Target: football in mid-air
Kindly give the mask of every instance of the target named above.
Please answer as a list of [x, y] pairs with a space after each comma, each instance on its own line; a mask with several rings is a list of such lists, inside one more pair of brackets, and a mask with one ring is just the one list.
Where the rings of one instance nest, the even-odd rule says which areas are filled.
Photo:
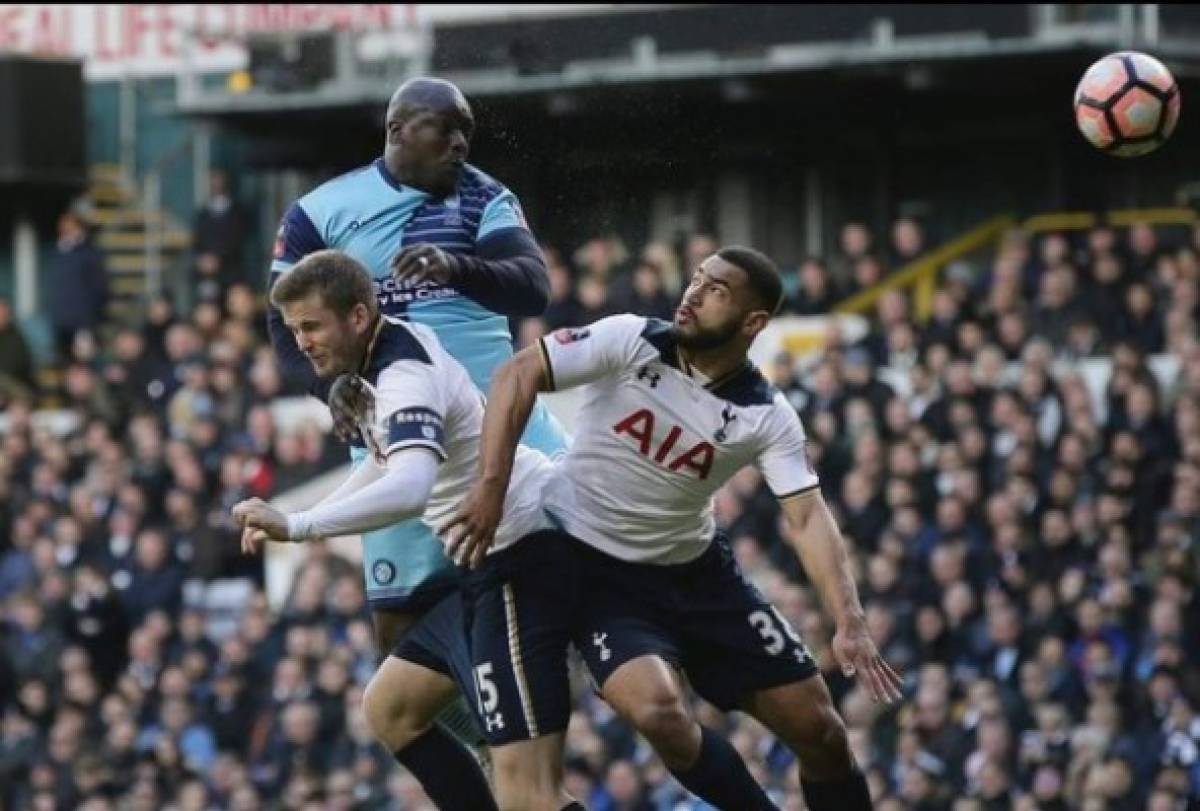
[[1158, 148], [1170, 137], [1178, 120], [1181, 102], [1179, 90], [1172, 75], [1160, 61], [1143, 53], [1127, 51], [1110, 54], [1095, 62], [1084, 74], [1075, 91], [1074, 106], [1077, 125], [1086, 139], [1098, 149], [1120, 157], [1133, 157], [1146, 154]]

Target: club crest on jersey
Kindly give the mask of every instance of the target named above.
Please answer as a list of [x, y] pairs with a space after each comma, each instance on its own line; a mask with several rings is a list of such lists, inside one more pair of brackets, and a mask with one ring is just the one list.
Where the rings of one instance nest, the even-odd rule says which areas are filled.
[[722, 426], [714, 433], [714, 440], [717, 442], [724, 442], [727, 437], [726, 429], [732, 422], [736, 421], [737, 417], [733, 412], [731, 405], [727, 405], [723, 410], [721, 414], [722, 422]]
[[637, 380], [649, 380], [649, 384], [652, 389], [656, 388], [657, 384], [660, 380], [661, 376], [659, 373], [651, 371], [649, 364], [641, 368], [637, 375]]
[[378, 585], [383, 586], [389, 585], [394, 579], [396, 575], [396, 569], [394, 565], [388, 561], [384, 560], [377, 560], [372, 568], [372, 574], [373, 578]]
[[638, 441], [638, 451], [658, 464], [666, 466], [669, 471], [680, 473], [690, 470], [702, 481], [710, 475], [715, 455], [715, 448], [709, 442], [702, 442], [686, 450], [681, 449], [675, 454], [677, 444], [683, 432], [679, 426], [671, 425], [668, 432], [656, 449], [652, 447], [654, 443], [655, 415], [647, 409], [640, 409], [612, 426], [615, 433], [627, 435]]
[[552, 333], [555, 339], [560, 345], [565, 345], [585, 339], [590, 336], [590, 330], [586, 328], [573, 329], [569, 328], [562, 328]]

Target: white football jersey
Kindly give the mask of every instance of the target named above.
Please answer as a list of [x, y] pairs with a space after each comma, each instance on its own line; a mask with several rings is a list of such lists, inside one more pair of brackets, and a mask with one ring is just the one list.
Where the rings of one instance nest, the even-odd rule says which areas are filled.
[[805, 433], [797, 413], [748, 360], [738, 371], [704, 385], [679, 358], [671, 323], [630, 315], [618, 315], [600, 320], [585, 328], [560, 330], [544, 337], [540, 344], [553, 389], [584, 385], [573, 444], [548, 487], [545, 508], [567, 532], [600, 550], [627, 561], [669, 564], [690, 561], [704, 552], [715, 533], [711, 495], [747, 463], [756, 463], [776, 497], [784, 500], [818, 487], [818, 478], [805, 454]]
[[[477, 476], [479, 447], [485, 400], [462, 365], [446, 351], [428, 327], [384, 316], [361, 375], [374, 392], [374, 407], [359, 417], [359, 429], [375, 462], [383, 468], [396, 463], [393, 452], [407, 447], [426, 447], [441, 459], [436, 480], [423, 516], [424, 522], [435, 529], [452, 516]], [[550, 527], [541, 507], [541, 493], [553, 469], [548, 459], [538, 451], [519, 446], [501, 520], [491, 552], [504, 548], [530, 533]]]

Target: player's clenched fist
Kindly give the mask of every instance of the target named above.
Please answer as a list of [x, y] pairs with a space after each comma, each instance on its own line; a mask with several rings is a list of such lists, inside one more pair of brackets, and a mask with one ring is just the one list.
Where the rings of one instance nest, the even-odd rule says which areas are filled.
[[289, 540], [287, 516], [257, 497], [240, 502], [232, 509], [233, 520], [243, 529], [241, 541], [242, 551], [247, 554], [257, 553], [260, 542], [267, 540], [285, 542]]
[[452, 280], [459, 268], [453, 255], [431, 244], [420, 243], [404, 248], [394, 257], [391, 264], [393, 278], [399, 283], [414, 286], [419, 283], [427, 281], [435, 284], [444, 285]]

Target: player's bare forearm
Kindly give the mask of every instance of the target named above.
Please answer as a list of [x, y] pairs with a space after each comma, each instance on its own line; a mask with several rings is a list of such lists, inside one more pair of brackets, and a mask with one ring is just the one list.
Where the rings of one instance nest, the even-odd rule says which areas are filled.
[[827, 609], [833, 615], [837, 628], [831, 643], [832, 654], [845, 677], [855, 676], [875, 702], [890, 702], [902, 698], [903, 681], [879, 653], [869, 633], [850, 567], [848, 553], [840, 532], [819, 490], [814, 491], [783, 501], [783, 509], [796, 532], [794, 546], [809, 577], [815, 584]]
[[849, 558], [844, 540], [819, 490], [815, 490], [783, 502], [783, 509], [798, 538], [795, 544], [795, 550], [807, 574], [815, 584], [827, 609], [832, 615], [838, 627], [842, 628], [851, 623], [864, 622], [864, 615], [850, 567]]
[[485, 486], [499, 488], [500, 492], [506, 491], [518, 443], [529, 419], [539, 391], [547, 390], [549, 381], [544, 369], [540, 346], [535, 345], [524, 349], [500, 367], [493, 379], [485, 414], [480, 453], [480, 478]]

